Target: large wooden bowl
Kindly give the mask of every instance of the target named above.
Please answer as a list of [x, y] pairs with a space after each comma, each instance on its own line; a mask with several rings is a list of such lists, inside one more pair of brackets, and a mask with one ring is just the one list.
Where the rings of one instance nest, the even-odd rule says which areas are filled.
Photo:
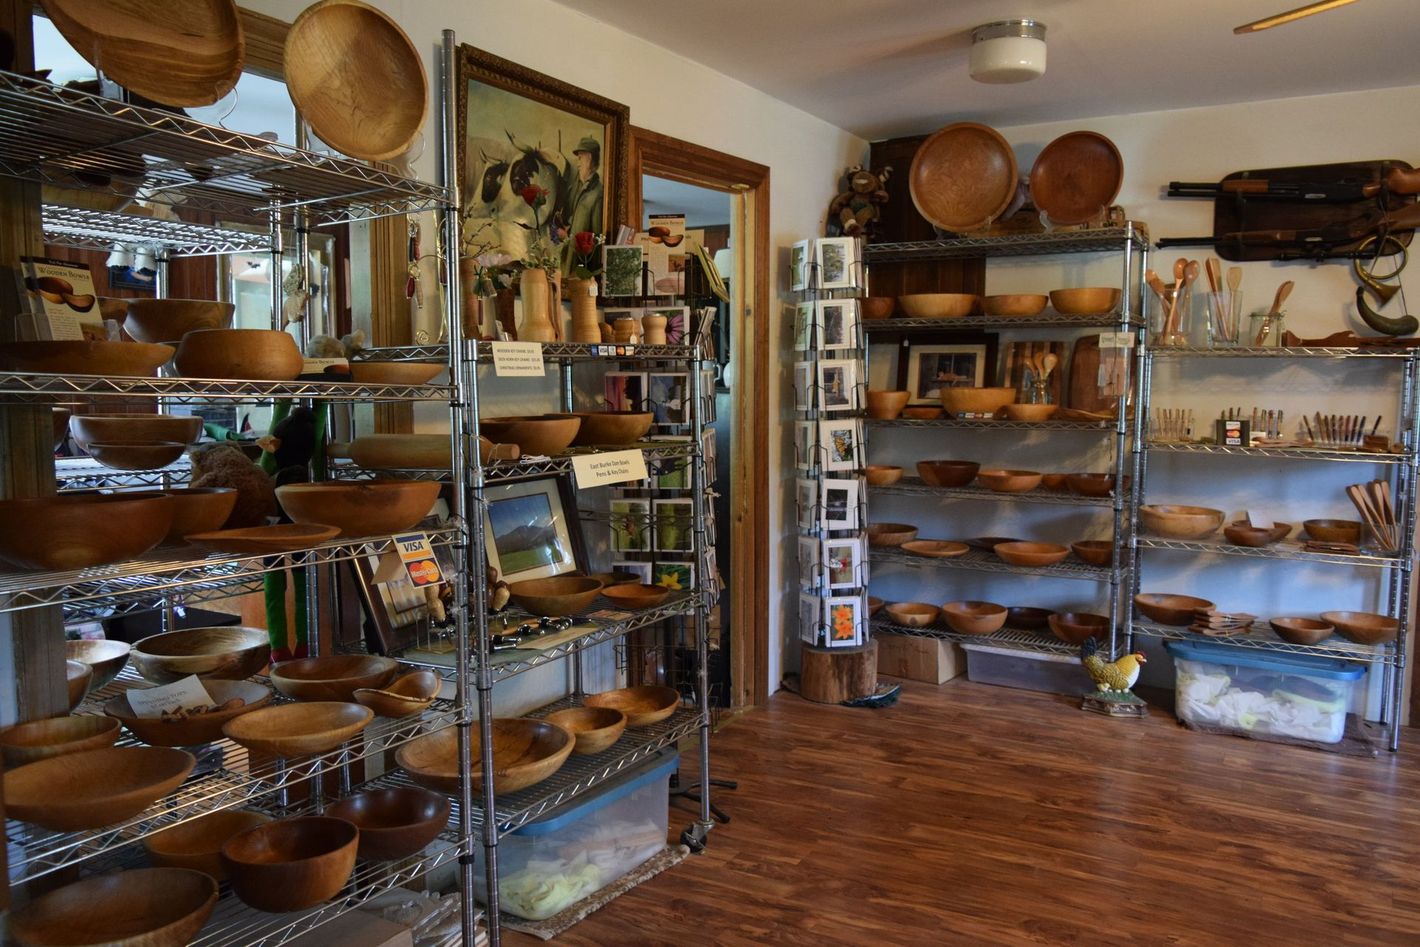
[[1051, 303], [1057, 312], [1066, 315], [1100, 315], [1110, 312], [1119, 305], [1122, 291], [1116, 287], [1086, 287], [1052, 290], [1049, 294]]
[[1214, 602], [1197, 597], [1177, 594], [1159, 593], [1139, 593], [1134, 596], [1134, 605], [1145, 617], [1162, 624], [1177, 626], [1186, 626], [1194, 621], [1194, 614], [1197, 609], [1206, 609], [1214, 607]]
[[999, 317], [1028, 317], [1037, 315], [1043, 311], [1048, 301], [1048, 296], [1044, 294], [1002, 294], [985, 296], [982, 300], [983, 310], [987, 315]]
[[1223, 511], [1209, 508], [1180, 505], [1146, 505], [1139, 506], [1139, 522], [1147, 531], [1166, 538], [1185, 539], [1199, 539], [1215, 533], [1222, 524], [1225, 515]]
[[1318, 542], [1359, 544], [1363, 525], [1358, 521], [1334, 519], [1311, 519], [1303, 521], [1303, 528], [1308, 538]]
[[390, 682], [398, 670], [398, 662], [391, 658], [374, 655], [330, 655], [287, 661], [274, 665], [269, 672], [272, 684], [281, 693], [296, 700], [313, 701], [353, 701], [355, 690], [362, 688], [379, 688]]
[[1296, 645], [1307, 646], [1314, 646], [1334, 634], [1335, 628], [1330, 622], [1308, 617], [1276, 617], [1269, 621], [1271, 628], [1283, 640]]
[[75, 831], [117, 824], [143, 812], [148, 806], [177, 788], [193, 769], [197, 760], [185, 751], [162, 747], [108, 747], [52, 757], [6, 772], [4, 782], [4, 807], [8, 816], [58, 831]]
[[981, 230], [1005, 211], [1017, 192], [1018, 172], [1012, 148], [1000, 133], [985, 125], [969, 122], [957, 122], [943, 127], [926, 139], [915, 153], [909, 172], [909, 189], [914, 205], [926, 220], [945, 230], [957, 233]]
[[134, 666], [144, 678], [156, 684], [166, 684], [194, 674], [201, 678], [244, 679], [261, 671], [269, 661], [270, 645], [266, 629], [241, 626], [223, 626], [185, 629], [143, 638], [133, 646], [130, 657]]
[[866, 412], [869, 417], [875, 419], [890, 420], [898, 418], [910, 397], [912, 393], [902, 390], [881, 390], [869, 389], [866, 393]]
[[150, 863], [158, 867], [181, 868], [202, 872], [218, 882], [225, 881], [227, 876], [220, 858], [221, 847], [236, 834], [274, 821], [273, 817], [263, 813], [240, 810], [223, 810], [210, 813], [143, 838], [142, 843]]
[[76, 443], [86, 450], [91, 442], [180, 442], [184, 444], [193, 444], [201, 437], [203, 420], [200, 416], [161, 415], [155, 414], [133, 414], [129, 415], [74, 415], [69, 422], [70, 431]]
[[377, 469], [449, 469], [452, 463], [452, 442], [447, 434], [369, 434], [355, 438], [348, 446], [349, 457], [361, 467]]
[[434, 840], [447, 826], [451, 810], [451, 803], [448, 797], [417, 787], [396, 787], [363, 792], [339, 801], [327, 808], [326, 815], [351, 822], [359, 829], [358, 852], [360, 857], [375, 861], [394, 860], [414, 855]]
[[980, 298], [975, 295], [962, 293], [919, 293], [899, 296], [896, 301], [906, 317], [923, 319], [938, 318], [958, 318], [973, 314]]
[[1119, 192], [1124, 174], [1123, 160], [1117, 148], [1110, 139], [1096, 132], [1081, 130], [1064, 134], [1050, 142], [1038, 155], [1030, 173], [1030, 195], [1035, 207], [1049, 218], [1051, 224], [1078, 224], [1102, 217]]
[[1091, 637], [1103, 638], [1108, 636], [1110, 624], [1108, 617], [1096, 614], [1067, 612], [1057, 612], [1051, 614], [1048, 619], [1049, 628], [1058, 639], [1075, 646], [1081, 645], [1085, 640]]
[[1386, 615], [1353, 611], [1329, 611], [1321, 613], [1320, 619], [1334, 626], [1336, 632], [1348, 640], [1361, 645], [1377, 645], [1395, 640], [1399, 630], [1399, 621]]
[[1072, 543], [1071, 549], [1077, 557], [1088, 564], [1098, 566], [1107, 566], [1111, 564], [1113, 559], [1113, 542], [1108, 540], [1085, 540]]
[[129, 300], [127, 316], [123, 330], [139, 342], [178, 344], [188, 331], [226, 328], [230, 326], [235, 307], [232, 303], [201, 300], [145, 298]]
[[223, 728], [223, 735], [245, 747], [275, 756], [290, 757], [323, 753], [334, 749], [361, 732], [374, 717], [373, 711], [354, 703], [336, 702], [303, 702], [268, 706], [231, 720]]
[[610, 707], [577, 707], [560, 710], [547, 715], [544, 719], [572, 733], [575, 740], [574, 752], [578, 755], [595, 755], [615, 744], [627, 726], [628, 718], [621, 710]]
[[1039, 403], [1023, 404], [1018, 403], [1006, 405], [1001, 409], [1006, 419], [1014, 421], [1036, 423], [1047, 421], [1057, 412], [1059, 406], [1052, 404], [1043, 404]]
[[556, 455], [566, 450], [577, 436], [582, 422], [580, 416], [568, 414], [550, 414], [537, 416], [523, 416], [480, 419], [480, 432], [495, 443], [510, 443], [517, 444], [523, 455]]
[[980, 464], [975, 462], [950, 460], [917, 461], [916, 468], [919, 476], [927, 485], [935, 487], [952, 488], [964, 487], [975, 479], [980, 468]]
[[893, 523], [870, 523], [867, 527], [867, 537], [870, 546], [879, 547], [900, 547], [905, 543], [914, 540], [918, 534], [918, 528], [909, 524]]
[[79, 639], [66, 641], [66, 659], [88, 665], [92, 671], [91, 690], [99, 690], [111, 683], [128, 663], [131, 647], [127, 642], [109, 639]]
[[51, 717], [14, 725], [0, 730], [0, 750], [7, 768], [13, 768], [55, 756], [112, 746], [119, 734], [118, 721], [93, 715]]
[[[491, 722], [493, 733], [494, 789], [496, 793], [514, 792], [547, 779], [559, 770], [573, 750], [576, 741], [569, 732], [553, 724], [531, 718], [497, 718]], [[439, 792], [453, 794], [459, 791], [457, 736], [453, 727], [414, 739], [396, 751], [396, 761], [416, 783]], [[481, 789], [482, 779], [478, 762], [481, 752], [481, 735], [478, 725], [472, 728], [473, 783]]]
[[286, 87], [298, 110], [321, 139], [349, 156], [380, 162], [405, 153], [422, 129], [428, 103], [428, 86], [421, 55], [399, 25], [385, 13], [359, 0], [322, 0], [306, 8], [295, 20], [286, 36], [284, 54]]
[[940, 614], [940, 608], [929, 603], [921, 602], [898, 602], [886, 604], [886, 612], [893, 623], [904, 627], [915, 628], [925, 627], [936, 621]]
[[1023, 470], [993, 469], [978, 471], [977, 479], [995, 493], [1018, 493], [1027, 492], [1036, 488], [1040, 485], [1043, 476], [1040, 472]]
[[189, 332], [183, 336], [174, 357], [174, 364], [179, 374], [187, 378], [286, 381], [295, 379], [301, 372], [303, 359], [293, 337], [284, 331], [264, 329], [204, 329]]
[[0, 559], [22, 570], [69, 570], [97, 566], [134, 558], [157, 546], [171, 524], [172, 508], [170, 500], [158, 493], [136, 494], [79, 494], [0, 500]]
[[990, 634], [1000, 629], [1005, 623], [1008, 611], [1005, 606], [983, 601], [961, 601], [944, 604], [940, 610], [941, 619], [952, 629], [962, 634], [977, 635]]
[[675, 688], [653, 685], [643, 685], [612, 690], [586, 696], [583, 702], [586, 707], [607, 707], [619, 710], [627, 716], [629, 727], [636, 728], [648, 726], [670, 717], [680, 705], [681, 700], [679, 692]]
[[604, 589], [598, 580], [583, 576], [558, 576], [510, 583], [509, 592], [514, 602], [531, 614], [538, 616], [558, 617], [576, 614], [586, 610]]
[[270, 703], [272, 696], [270, 688], [255, 682], [211, 678], [203, 683], [217, 710], [180, 716], [173, 715], [155, 718], [136, 716], [127, 694], [119, 695], [105, 702], [103, 709], [107, 716], [121, 722], [138, 739], [151, 746], [185, 747], [208, 743], [221, 738], [223, 726], [232, 719], [254, 711]]
[[308, 816], [266, 823], [238, 833], [227, 840], [221, 848], [220, 858], [235, 893], [244, 903], [263, 911], [281, 913], [305, 909], [330, 899], [340, 892], [354, 870], [359, 834], [358, 828], [347, 820], [325, 816]]
[[173, 511], [172, 523], [164, 539], [165, 544], [182, 543], [187, 535], [216, 531], [224, 525], [235, 507], [238, 495], [234, 488], [220, 487], [204, 487], [200, 488], [179, 488], [164, 490], [164, 494], [171, 498]]
[[865, 465], [864, 470], [864, 476], [870, 486], [888, 486], [896, 483], [902, 479], [904, 471], [902, 467], [893, 465]]
[[441, 690], [443, 680], [432, 670], [421, 670], [402, 675], [382, 689], [368, 688], [358, 688], [353, 692], [354, 699], [380, 716], [392, 718], [402, 718], [424, 710], [430, 706]]
[[999, 543], [993, 547], [993, 551], [998, 558], [1010, 564], [1031, 567], [1040, 567], [1055, 564], [1065, 559], [1069, 554], [1069, 549], [1063, 545], [1040, 542], [1016, 541]]
[[72, 712], [83, 700], [91, 688], [93, 676], [93, 669], [88, 665], [78, 661], [66, 660], [65, 664], [68, 710]]
[[183, 455], [186, 445], [180, 442], [157, 441], [151, 442], [100, 442], [94, 441], [87, 446], [87, 453], [100, 464], [111, 469], [130, 471], [140, 471], [155, 470], [169, 465]]
[[110, 377], [153, 377], [159, 367], [173, 358], [175, 348], [169, 345], [114, 341], [28, 341], [0, 344], [0, 370], [24, 373], [45, 373]]
[[604, 411], [600, 412], [575, 412], [582, 421], [573, 441], [573, 445], [606, 446], [623, 446], [637, 442], [648, 433], [653, 422], [653, 412], [623, 411]]
[[184, 947], [194, 939], [208, 919], [218, 899], [218, 884], [206, 874], [179, 868], [128, 869], [85, 879], [46, 894], [13, 911], [9, 920], [10, 936], [22, 947], [76, 947], [81, 944], [102, 947]]
[[332, 481], [283, 485], [276, 489], [277, 501], [295, 523], [328, 525], [340, 528], [342, 537], [387, 535], [408, 530], [429, 514], [438, 496], [441, 485], [436, 481], [404, 480], [372, 480], [368, 481]]
[[1015, 403], [1017, 396], [1017, 389], [1006, 387], [941, 387], [938, 393], [943, 407], [949, 414], [971, 413], [993, 415], [1005, 405]]
[[188, 534], [183, 537], [187, 542], [212, 552], [242, 555], [270, 554], [308, 547], [333, 539], [340, 534], [339, 527], [320, 524], [297, 524], [293, 523], [219, 530]]
[[369, 385], [383, 385], [416, 386], [428, 384], [443, 371], [447, 368], [447, 365], [435, 362], [403, 362], [354, 360], [350, 362], [350, 370], [352, 379], [355, 383]]
[[653, 607], [660, 604], [669, 594], [670, 590], [666, 587], [641, 583], [635, 584], [620, 584], [601, 588], [601, 595], [622, 608], [641, 609]]

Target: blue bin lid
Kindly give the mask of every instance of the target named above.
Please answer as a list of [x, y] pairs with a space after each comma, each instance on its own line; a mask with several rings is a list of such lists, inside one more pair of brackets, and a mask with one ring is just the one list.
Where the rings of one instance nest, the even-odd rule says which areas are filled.
[[1167, 640], [1165, 646], [1174, 657], [1211, 663], [1226, 663], [1244, 667], [1294, 674], [1329, 680], [1355, 681], [1365, 673], [1365, 668], [1358, 663], [1312, 655], [1272, 652], [1217, 643], [1186, 640]]
[[563, 828], [659, 779], [665, 779], [678, 768], [678, 753], [671, 748], [659, 752], [643, 764], [624, 775], [622, 779], [611, 781], [577, 800], [569, 807], [523, 826], [511, 833], [522, 836], [538, 836], [553, 833]]

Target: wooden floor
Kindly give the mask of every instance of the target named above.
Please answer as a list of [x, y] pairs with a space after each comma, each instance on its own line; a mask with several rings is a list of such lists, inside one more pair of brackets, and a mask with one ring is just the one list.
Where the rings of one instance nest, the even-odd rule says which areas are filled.
[[[783, 692], [718, 732], [714, 744], [714, 772], [740, 781], [739, 790], [717, 796], [734, 820], [712, 831], [708, 850], [618, 898], [552, 943], [565, 945], [1086, 944], [1251, 945], [1420, 944], [1420, 738], [1407, 738], [1399, 756], [1362, 759], [1186, 731], [1158, 710], [1145, 721], [1110, 720], [1079, 711], [1064, 698], [955, 681], [940, 687], [907, 683], [897, 707], [876, 711], [816, 705]], [[511, 933], [504, 943], [530, 946], [539, 940]], [[690, 818], [678, 805], [672, 809], [672, 829]]]

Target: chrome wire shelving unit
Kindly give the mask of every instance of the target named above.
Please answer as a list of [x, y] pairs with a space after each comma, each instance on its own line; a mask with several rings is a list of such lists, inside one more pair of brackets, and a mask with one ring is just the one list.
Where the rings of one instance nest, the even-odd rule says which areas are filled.
[[1162, 454], [1171, 453], [1203, 454], [1224, 456], [1316, 460], [1380, 464], [1404, 464], [1408, 462], [1406, 454], [1357, 450], [1336, 450], [1312, 447], [1220, 445], [1202, 442], [1175, 442], [1150, 440], [1146, 446], [1150, 452]]
[[1395, 665], [1399, 659], [1393, 650], [1385, 646], [1371, 646], [1356, 644], [1335, 635], [1319, 645], [1311, 646], [1294, 644], [1281, 639], [1268, 627], [1266, 618], [1259, 618], [1248, 633], [1226, 637], [1212, 637], [1190, 631], [1186, 627], [1163, 625], [1145, 620], [1135, 620], [1134, 629], [1136, 636], [1173, 640], [1199, 641], [1225, 644], [1236, 647], [1290, 654], [1300, 654], [1357, 661], [1386, 666]]
[[874, 243], [868, 247], [868, 262], [933, 262], [951, 259], [990, 257], [1033, 256], [1117, 251], [1127, 242], [1142, 252], [1148, 249], [1149, 241], [1147, 229], [1141, 222], [1129, 222], [1121, 227], [1015, 234], [985, 237], [961, 237], [924, 241]]
[[1083, 496], [1064, 491], [1047, 491], [1040, 489], [1019, 493], [1005, 493], [975, 486], [955, 487], [939, 487], [930, 485], [917, 478], [904, 478], [894, 484], [869, 487], [869, 494], [917, 496], [932, 498], [1014, 503], [1036, 503], [1069, 506], [1112, 506], [1114, 499], [1113, 495], [1102, 497]]
[[963, 634], [942, 626], [911, 627], [894, 623], [890, 619], [882, 620], [875, 619], [872, 624], [875, 633], [888, 633], [911, 637], [928, 638], [947, 641], [976, 643], [1038, 654], [1077, 655], [1078, 648], [1053, 637], [1048, 630], [1034, 631], [1007, 626], [991, 634], [979, 635]]
[[990, 418], [943, 418], [932, 419], [864, 419], [869, 427], [918, 429], [947, 428], [960, 428], [987, 431], [1035, 432], [1050, 433], [1060, 432], [1113, 433], [1116, 427], [1115, 421], [1054, 421], [1032, 422]]
[[115, 242], [152, 248], [172, 256], [199, 256], [270, 252], [272, 240], [264, 229], [260, 232], [110, 211], [45, 204], [42, 208], [43, 235], [46, 244], [108, 252]]
[[430, 401], [447, 401], [455, 394], [451, 387], [430, 385], [360, 384], [349, 382], [305, 381], [266, 381], [154, 377], [0, 373], [0, 398], [23, 403], [68, 403], [76, 396], [92, 397], [159, 398], [174, 403], [198, 403], [212, 401], [267, 401], [281, 399], [381, 402]]
[[961, 556], [940, 558], [893, 551], [888, 549], [874, 549], [870, 556], [871, 562], [879, 564], [891, 564], [913, 568], [939, 569], [1048, 577], [1114, 583], [1116, 570], [1111, 567], [1100, 567], [1069, 560], [1049, 565], [1025, 566], [1008, 563], [987, 551], [971, 550]]

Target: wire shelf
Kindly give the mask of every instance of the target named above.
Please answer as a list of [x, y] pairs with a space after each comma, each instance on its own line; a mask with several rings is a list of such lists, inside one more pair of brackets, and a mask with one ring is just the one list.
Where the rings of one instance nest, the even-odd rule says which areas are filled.
[[963, 634], [944, 627], [911, 627], [899, 625], [887, 620], [875, 620], [870, 623], [873, 634], [885, 633], [916, 637], [976, 643], [1026, 652], [1037, 653], [1076, 655], [1079, 649], [1053, 637], [1048, 629], [1038, 632], [1007, 627], [993, 633], [984, 635], [973, 635]]
[[41, 207], [44, 242], [48, 244], [109, 252], [116, 242], [130, 247], [143, 246], [161, 250], [172, 256], [195, 256], [269, 252], [271, 241], [268, 231], [259, 233], [212, 225], [191, 224], [186, 222], [90, 209], [45, 204]]
[[417, 361], [447, 363], [449, 359], [449, 350], [446, 344], [376, 347], [359, 350], [352, 357], [352, 361]]
[[1315, 646], [1296, 645], [1282, 640], [1270, 629], [1267, 618], [1258, 618], [1248, 633], [1226, 637], [1212, 637], [1189, 631], [1186, 627], [1154, 624], [1136, 617], [1132, 626], [1134, 634], [1155, 638], [1207, 642], [1251, 649], [1335, 658], [1385, 665], [1397, 665], [1398, 661], [1392, 645], [1370, 646], [1356, 644], [1334, 636], [1323, 643]]
[[1261, 446], [1230, 446], [1207, 443], [1151, 442], [1147, 448], [1153, 453], [1186, 453], [1249, 457], [1265, 457], [1289, 459], [1381, 464], [1408, 464], [1408, 455], [1401, 454], [1355, 450], [1336, 450], [1305, 447]]
[[164, 488], [186, 483], [191, 477], [191, 466], [189, 458], [185, 455], [172, 464], [159, 469], [142, 471], [128, 471], [105, 467], [90, 457], [57, 458], [55, 462], [56, 477], [61, 491], [102, 488], [130, 489], [155, 487]]
[[931, 420], [901, 419], [878, 419], [863, 417], [864, 423], [876, 427], [899, 427], [912, 429], [935, 428], [966, 428], [982, 430], [1023, 431], [1051, 433], [1058, 432], [1078, 432], [1115, 433], [1116, 425], [1115, 420], [1081, 421], [1057, 421], [1031, 422], [989, 418], [939, 418]]
[[219, 400], [234, 401], [266, 401], [280, 398], [378, 402], [434, 400], [449, 401], [454, 393], [448, 386], [422, 385], [381, 385], [318, 381], [270, 381], [118, 376], [0, 373], [0, 395], [17, 401], [35, 403], [68, 403], [75, 395], [162, 398], [179, 403]]
[[969, 257], [992, 257], [1120, 251], [1127, 242], [1140, 251], [1146, 249], [1149, 241], [1146, 227], [1142, 223], [1128, 222], [1124, 227], [1042, 233], [1030, 233], [985, 237], [960, 237], [936, 240], [870, 244], [864, 249], [867, 262], [904, 262], [942, 260]]
[[1108, 567], [1098, 567], [1067, 561], [1048, 566], [1032, 567], [1009, 564], [990, 553], [974, 549], [961, 556], [952, 558], [935, 558], [876, 549], [870, 555], [871, 562], [879, 564], [893, 564], [921, 568], [941, 568], [1024, 575], [1032, 575], [1103, 582], [1110, 581], [1114, 572]]
[[[685, 362], [700, 359], [704, 355], [693, 345], [669, 345], [551, 342], [542, 344], [543, 360], [598, 361], [629, 359], [652, 362]], [[482, 363], [492, 361], [492, 343], [488, 342], [473, 342], [476, 360]]]
[[983, 329], [1102, 328], [1116, 328], [1123, 324], [1132, 325], [1141, 324], [1137, 314], [1126, 317], [1116, 311], [1108, 313], [1089, 315], [1069, 315], [1049, 312], [1027, 317], [1006, 317], [981, 315], [947, 318], [920, 318], [898, 317], [882, 320], [868, 320], [863, 322], [864, 331], [871, 335], [892, 335], [907, 331], [930, 330], [958, 331], [965, 329]]
[[895, 484], [869, 487], [870, 494], [924, 496], [948, 499], [1000, 501], [1082, 506], [1111, 507], [1114, 501], [1113, 496], [1099, 497], [1087, 497], [1061, 491], [1032, 490], [1021, 493], [1005, 493], [991, 490], [987, 488], [970, 486], [953, 488], [932, 486], [917, 478], [904, 478]]
[[1228, 348], [1182, 347], [1166, 347], [1150, 348], [1149, 353], [1152, 358], [1267, 358], [1271, 359], [1306, 358], [1325, 358], [1330, 359], [1373, 358], [1403, 359], [1412, 357], [1417, 352], [1415, 348], [1375, 346], [1355, 347], [1255, 347], [1241, 346]]
[[[592, 447], [574, 448], [558, 456], [541, 460], [496, 461], [483, 466], [482, 470], [486, 482], [506, 481], [572, 472], [572, 457], [611, 452], [606, 449]], [[638, 443], [611, 449], [611, 451], [640, 449], [648, 462], [692, 457], [698, 446], [692, 442], [644, 441]]]
[[1262, 547], [1248, 547], [1213, 541], [1167, 539], [1154, 537], [1138, 537], [1135, 545], [1141, 549], [1171, 550], [1262, 559], [1302, 561], [1353, 566], [1392, 568], [1402, 568], [1407, 560], [1401, 557], [1364, 553], [1355, 555], [1309, 552], [1305, 551], [1301, 542], [1281, 542]]

